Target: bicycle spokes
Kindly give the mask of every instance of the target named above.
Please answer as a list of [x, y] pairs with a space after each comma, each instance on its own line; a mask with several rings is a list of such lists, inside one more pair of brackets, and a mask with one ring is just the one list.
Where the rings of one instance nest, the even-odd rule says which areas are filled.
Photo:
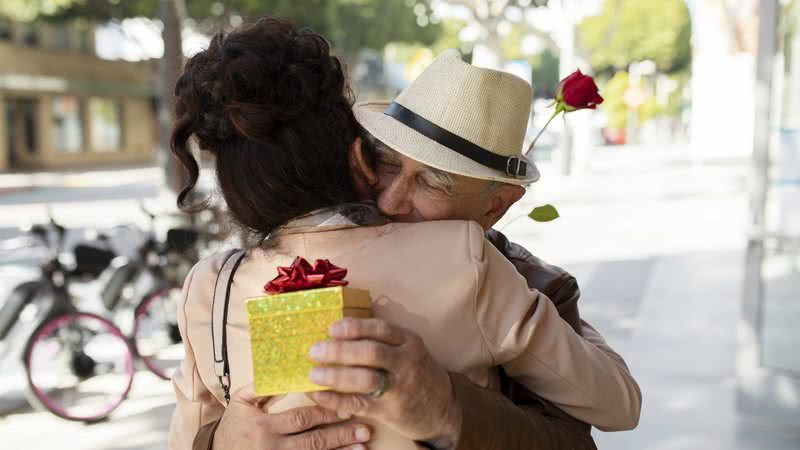
[[133, 355], [128, 343], [116, 327], [104, 318], [84, 313], [77, 313], [59, 317], [45, 323], [34, 335], [25, 361], [31, 390], [37, 400], [47, 409], [64, 418], [75, 420], [92, 421], [102, 419], [121, 403], [129, 391], [133, 375]]
[[177, 305], [180, 300], [181, 288], [173, 287], [157, 292], [143, 301], [137, 311], [134, 335], [134, 339], [138, 354], [147, 367], [160, 378], [168, 379], [179, 365], [184, 353], [180, 334], [178, 329], [176, 313]]

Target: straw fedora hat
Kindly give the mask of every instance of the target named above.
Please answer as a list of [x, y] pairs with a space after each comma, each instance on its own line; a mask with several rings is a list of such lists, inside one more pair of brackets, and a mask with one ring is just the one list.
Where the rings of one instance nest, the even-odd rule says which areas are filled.
[[521, 154], [532, 102], [532, 90], [527, 82], [518, 77], [506, 72], [476, 67], [462, 61], [459, 51], [447, 50], [434, 60], [428, 68], [391, 103], [366, 102], [355, 105], [354, 112], [357, 120], [368, 132], [393, 149], [419, 162], [444, 171], [469, 177], [520, 185], [526, 185], [537, 181], [540, 175], [535, 165]]

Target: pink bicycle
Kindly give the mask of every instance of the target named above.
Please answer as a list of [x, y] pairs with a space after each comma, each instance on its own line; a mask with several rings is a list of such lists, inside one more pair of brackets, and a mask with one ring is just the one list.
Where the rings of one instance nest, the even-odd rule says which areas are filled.
[[[67, 230], [51, 220], [50, 226], [33, 226], [29, 233], [51, 249], [51, 255], [41, 266], [40, 279], [16, 286], [0, 312], [0, 340], [26, 339], [22, 348], [22, 358], [26, 374], [30, 402], [68, 420], [91, 422], [103, 420], [122, 403], [129, 393], [134, 375], [134, 350], [129, 341], [111, 321], [98, 315], [78, 310], [72, 301], [68, 289], [72, 274], [60, 261], [58, 256]], [[12, 343], [7, 349], [18, 348]], [[51, 237], [53, 233], [56, 237], [53, 243]]]

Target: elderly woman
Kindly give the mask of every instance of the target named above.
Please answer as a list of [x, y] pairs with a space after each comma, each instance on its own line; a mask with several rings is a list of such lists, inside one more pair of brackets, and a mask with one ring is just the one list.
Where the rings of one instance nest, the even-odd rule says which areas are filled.
[[[177, 117], [172, 140], [173, 151], [189, 172], [189, 183], [178, 199], [183, 206], [198, 179], [198, 165], [187, 143], [191, 137], [215, 157], [217, 180], [234, 219], [255, 237], [229, 288], [231, 303], [226, 317], [230, 386], [217, 376], [211, 325], [215, 282], [227, 255], [214, 255], [199, 262], [187, 278], [178, 317], [187, 357], [173, 380], [178, 400], [170, 431], [170, 449], [182, 449], [203, 444], [217, 449], [332, 448], [367, 445], [375, 449], [430, 448], [529, 448], [554, 444], [558, 431], [496, 396], [502, 369], [542, 397], [572, 412], [585, 422], [608, 424], [619, 396], [629, 395], [617, 374], [602, 365], [608, 357], [574, 332], [542, 293], [530, 289], [511, 264], [485, 238], [480, 226], [470, 221], [442, 221], [411, 224], [389, 223], [368, 200], [375, 181], [372, 155], [361, 146], [344, 69], [321, 35], [269, 18], [214, 37], [208, 49], [191, 58], [176, 87]], [[259, 292], [278, 267], [289, 265], [298, 254], [310, 259], [327, 259], [348, 268], [350, 285], [372, 292], [374, 319], [347, 319], [332, 326], [331, 335], [337, 340], [316, 348], [311, 356], [320, 363], [338, 363], [313, 370], [312, 381], [335, 388], [309, 396], [318, 403], [337, 406], [337, 411], [324, 411], [302, 394], [289, 394], [297, 409], [271, 414], [262, 409], [276, 400], [254, 397], [248, 324], [242, 300]], [[487, 429], [489, 423], [503, 423], [505, 430]], [[235, 392], [229, 403], [228, 388]]]

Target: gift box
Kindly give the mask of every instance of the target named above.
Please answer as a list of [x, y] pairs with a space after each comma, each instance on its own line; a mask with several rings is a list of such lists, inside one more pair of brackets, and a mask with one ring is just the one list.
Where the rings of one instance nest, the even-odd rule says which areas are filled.
[[314, 343], [328, 339], [330, 325], [344, 317], [371, 318], [371, 304], [369, 291], [347, 287], [344, 278], [346, 270], [335, 266], [326, 260], [318, 260], [313, 267], [302, 258], [297, 258], [291, 267], [279, 267], [279, 276], [265, 286], [266, 295], [246, 299], [246, 311], [250, 326], [251, 350], [256, 394], [266, 396], [297, 392], [321, 391], [328, 388], [312, 383], [309, 379], [310, 370], [316, 365], [309, 357], [309, 352]]

